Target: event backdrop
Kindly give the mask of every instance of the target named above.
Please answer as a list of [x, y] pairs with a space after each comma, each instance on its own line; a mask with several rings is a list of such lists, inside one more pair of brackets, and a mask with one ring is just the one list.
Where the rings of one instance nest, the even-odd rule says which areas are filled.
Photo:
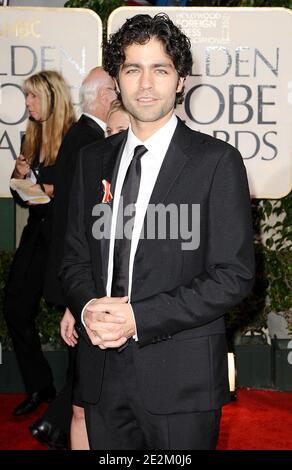
[[[177, 114], [192, 128], [227, 141], [238, 148], [242, 153], [247, 169], [251, 195], [260, 198], [279, 198], [288, 193], [292, 185], [292, 58], [290, 40], [292, 36], [292, 14], [290, 10], [279, 8], [238, 8], [146, 7], [136, 8], [124, 7], [114, 11], [109, 20], [109, 33], [114, 31], [129, 17], [140, 12], [146, 12], [152, 15], [163, 10], [180, 26], [191, 39], [194, 57], [193, 75], [187, 79], [185, 103], [177, 108]], [[25, 128], [26, 115], [24, 97], [20, 87], [23, 79], [42, 68], [55, 68], [63, 73], [71, 85], [74, 102], [78, 101], [78, 89], [84, 76], [90, 68], [101, 63], [101, 23], [99, 17], [90, 10], [77, 9], [15, 8], [1, 8], [0, 29], [0, 197], [9, 197], [9, 178], [19, 149], [20, 137]]]
[[[177, 114], [192, 128], [212, 135], [228, 142], [241, 151], [247, 169], [251, 195], [260, 198], [278, 198], [287, 194], [292, 188], [292, 56], [291, 49], [292, 27], [292, 11], [281, 8], [214, 8], [170, 7], [164, 9], [175, 23], [179, 24], [192, 41], [194, 63], [192, 75], [187, 81], [185, 103], [177, 109]], [[109, 33], [113, 32], [129, 17], [137, 13], [137, 9], [123, 7], [116, 10], [111, 14], [108, 25]], [[159, 12], [162, 8], [144, 7], [138, 10], [152, 15]]]
[[43, 69], [55, 69], [62, 73], [70, 85], [74, 102], [78, 113], [78, 90], [83, 78], [91, 68], [101, 64], [102, 23], [98, 15], [94, 11], [83, 9], [50, 8], [12, 7], [0, 7], [0, 14], [0, 176], [0, 197], [10, 197], [9, 182], [15, 159], [19, 153], [21, 133], [25, 130], [27, 115], [25, 107], [25, 99], [21, 86], [24, 80], [29, 76]]

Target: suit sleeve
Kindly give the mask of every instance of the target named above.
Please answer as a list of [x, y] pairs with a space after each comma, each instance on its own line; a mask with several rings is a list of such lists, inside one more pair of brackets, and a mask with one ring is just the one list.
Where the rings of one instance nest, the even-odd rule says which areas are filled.
[[208, 217], [208, 234], [205, 269], [199, 277], [194, 278], [189, 285], [183, 285], [170, 292], [164, 292], [147, 299], [132, 303], [136, 321], [138, 338], [141, 345], [146, 345], [153, 342], [153, 338], [162, 337], [168, 337], [181, 331], [191, 329], [205, 325], [223, 316], [227, 310], [240, 302], [248, 293], [253, 285], [254, 269], [253, 234], [251, 220], [250, 199], [245, 169], [241, 156], [238, 151], [232, 149], [224, 152], [217, 165], [212, 182], [209, 195], [209, 205], [207, 213], [200, 216]]
[[84, 216], [84, 181], [83, 179], [82, 152], [80, 152], [72, 185], [68, 214], [67, 229], [65, 239], [63, 261], [61, 265], [60, 274], [64, 292], [64, 296], [66, 304], [78, 322], [80, 322], [81, 314], [83, 308], [89, 300], [96, 298], [96, 286], [93, 278], [89, 246], [86, 235]]

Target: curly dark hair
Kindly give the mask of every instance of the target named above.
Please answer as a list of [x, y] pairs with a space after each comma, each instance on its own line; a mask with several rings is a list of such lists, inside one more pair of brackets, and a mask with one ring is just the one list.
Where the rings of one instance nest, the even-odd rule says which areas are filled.
[[[191, 72], [193, 61], [192, 62], [191, 44], [189, 39], [170, 19], [167, 14], [160, 13], [152, 17], [147, 14], [139, 14], [126, 20], [119, 30], [111, 35], [109, 39], [104, 45], [104, 69], [113, 77], [118, 80], [118, 76], [120, 67], [125, 61], [125, 50], [129, 45], [134, 44], [144, 45], [153, 37], [157, 38], [164, 46], [166, 54], [170, 57], [177, 71], [179, 77], [187, 77]], [[176, 100], [175, 104], [179, 104], [183, 102], [184, 88], [182, 91], [176, 95]]]

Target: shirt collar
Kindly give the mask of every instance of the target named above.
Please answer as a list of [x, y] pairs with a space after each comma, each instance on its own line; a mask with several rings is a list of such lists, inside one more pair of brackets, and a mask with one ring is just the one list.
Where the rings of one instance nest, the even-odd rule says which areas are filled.
[[89, 113], [85, 112], [82, 113], [82, 114], [90, 118], [94, 121], [101, 127], [104, 132], [106, 132], [106, 123], [101, 120], [95, 116]]
[[171, 118], [167, 122], [166, 124], [157, 131], [150, 137], [143, 142], [134, 135], [130, 124], [125, 150], [127, 156], [132, 157], [135, 147], [139, 145], [144, 145], [151, 154], [159, 156], [165, 155], [168, 148], [171, 140], [173, 136], [178, 120], [175, 114], [172, 114]]

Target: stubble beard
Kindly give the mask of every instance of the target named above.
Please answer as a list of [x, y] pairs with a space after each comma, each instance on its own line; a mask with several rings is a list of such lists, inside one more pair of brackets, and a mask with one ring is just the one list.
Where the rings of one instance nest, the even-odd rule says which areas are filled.
[[147, 106], [143, 109], [139, 108], [126, 100], [123, 101], [125, 107], [130, 115], [136, 120], [142, 122], [157, 122], [168, 114], [172, 111], [174, 107], [174, 103], [167, 106], [162, 105], [159, 107], [151, 110], [151, 106]]

